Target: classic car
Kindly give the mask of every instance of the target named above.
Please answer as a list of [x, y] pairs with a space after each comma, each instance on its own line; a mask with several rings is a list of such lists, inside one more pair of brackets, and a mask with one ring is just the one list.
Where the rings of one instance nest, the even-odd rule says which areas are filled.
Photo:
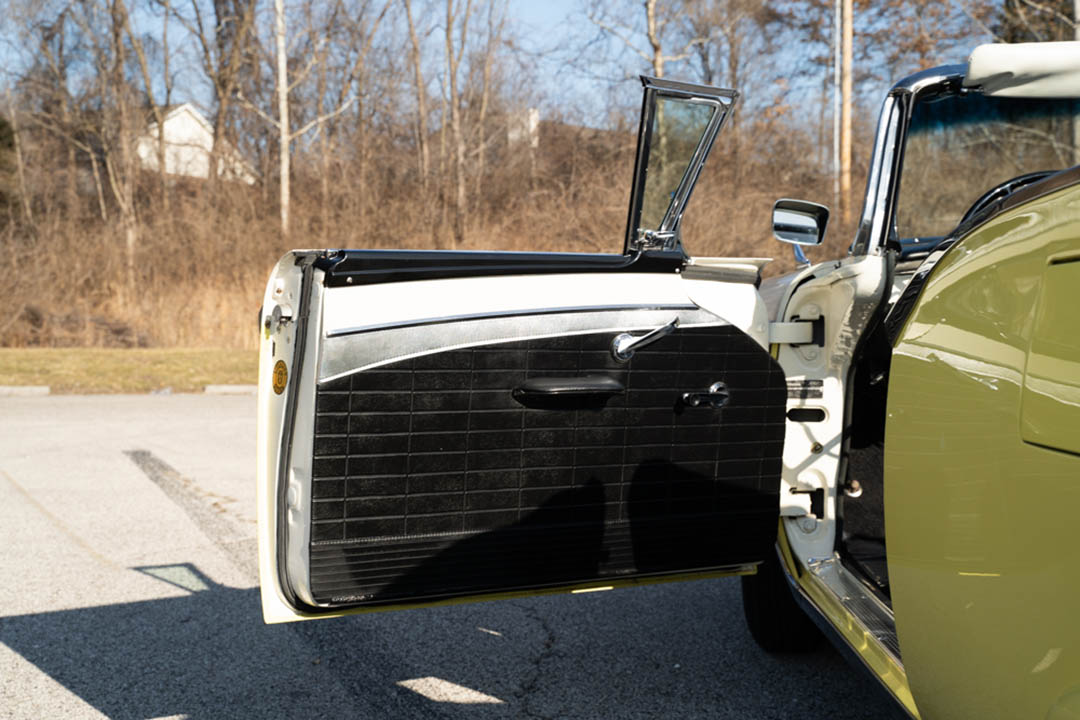
[[763, 260], [689, 257], [683, 249], [680, 225], [701, 169], [738, 96], [732, 91], [646, 77], [624, 254], [345, 250], [294, 250], [274, 267], [263, 302], [258, 418], [259, 550], [263, 616], [268, 623], [435, 604], [722, 575], [742, 575], [746, 620], [760, 646], [777, 652], [813, 645], [820, 631], [872, 675], [912, 718], [1071, 718], [1080, 716], [1080, 625], [1072, 614], [1080, 583], [1070, 522], [1080, 497], [1080, 173], [1077, 155], [1080, 43], [979, 46], [965, 64], [925, 70], [898, 82], [886, 96], [877, 129], [861, 220], [847, 257], [810, 264], [799, 247], [822, 242], [829, 210], [808, 201], [779, 200], [772, 215], [776, 238], [794, 244], [805, 264], [795, 273], [762, 281]]

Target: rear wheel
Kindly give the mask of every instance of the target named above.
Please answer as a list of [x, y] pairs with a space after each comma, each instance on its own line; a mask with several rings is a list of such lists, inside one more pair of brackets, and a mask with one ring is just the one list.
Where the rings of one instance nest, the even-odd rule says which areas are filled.
[[764, 650], [771, 653], [805, 652], [817, 648], [822, 638], [821, 633], [802, 609], [796, 604], [778, 559], [774, 554], [758, 567], [757, 575], [742, 576], [742, 589], [744, 613], [749, 630], [756, 643]]

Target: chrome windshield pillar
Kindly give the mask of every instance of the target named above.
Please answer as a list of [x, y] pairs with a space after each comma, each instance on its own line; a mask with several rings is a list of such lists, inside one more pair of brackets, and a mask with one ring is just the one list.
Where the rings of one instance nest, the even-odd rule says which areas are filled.
[[903, 160], [903, 150], [913, 107], [919, 99], [963, 92], [962, 83], [967, 70], [966, 64], [937, 67], [913, 74], [896, 83], [886, 98], [879, 117], [868, 175], [864, 204], [856, 236], [850, 248], [852, 255], [877, 254], [883, 250], [893, 226]]

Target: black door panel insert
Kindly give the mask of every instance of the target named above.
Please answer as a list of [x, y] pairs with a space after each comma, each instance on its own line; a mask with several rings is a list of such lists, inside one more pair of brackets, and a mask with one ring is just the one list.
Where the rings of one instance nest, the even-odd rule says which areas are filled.
[[[629, 362], [616, 362], [611, 353], [611, 332], [495, 344], [428, 355], [322, 383], [317, 390], [313, 469], [313, 518], [309, 581], [315, 602], [328, 607], [357, 606], [571, 584], [584, 581], [710, 569], [761, 561], [772, 551], [775, 535], [787, 392], [783, 370], [753, 340], [732, 326], [682, 328], [636, 353]], [[514, 390], [571, 387], [577, 377], [604, 402], [521, 405]], [[687, 407], [682, 397], [723, 382], [729, 397], [722, 407]]]

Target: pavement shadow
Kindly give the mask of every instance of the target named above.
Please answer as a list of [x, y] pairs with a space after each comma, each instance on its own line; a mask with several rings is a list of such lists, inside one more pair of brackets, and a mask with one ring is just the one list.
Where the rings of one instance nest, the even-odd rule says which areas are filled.
[[[845, 664], [831, 651], [789, 660], [770, 658], [753, 647], [740, 619], [725, 611], [737, 603], [737, 583], [718, 581], [656, 586], [629, 591], [435, 608], [275, 626], [262, 624], [258, 588], [236, 589], [216, 584], [191, 564], [138, 568], [185, 593], [167, 598], [0, 618], [0, 641], [92, 707], [111, 718], [222, 718], [332, 717], [489, 718], [536, 716], [585, 718], [691, 716], [722, 718], [768, 717], [807, 703], [806, 693], [822, 675], [837, 679], [826, 694], [815, 691], [804, 717], [884, 717], [880, 703], [866, 701], [863, 681], [846, 682]], [[496, 699], [488, 705], [436, 701], [400, 685], [419, 678], [439, 679]], [[763, 678], [771, 678], [767, 693], [761, 692]]]
[[[326, 683], [315, 658], [289, 626], [265, 626], [259, 613], [259, 589], [236, 589], [216, 584], [191, 564], [137, 569], [188, 592], [177, 597], [0, 618], [0, 641], [109, 718], [151, 718], [179, 715], [196, 718], [245, 717], [309, 717], [339, 713], [354, 700]], [[408, 694], [393, 688], [381, 697], [374, 686], [361, 709], [380, 714], [408, 714]], [[389, 666], [388, 675], [402, 674]]]

